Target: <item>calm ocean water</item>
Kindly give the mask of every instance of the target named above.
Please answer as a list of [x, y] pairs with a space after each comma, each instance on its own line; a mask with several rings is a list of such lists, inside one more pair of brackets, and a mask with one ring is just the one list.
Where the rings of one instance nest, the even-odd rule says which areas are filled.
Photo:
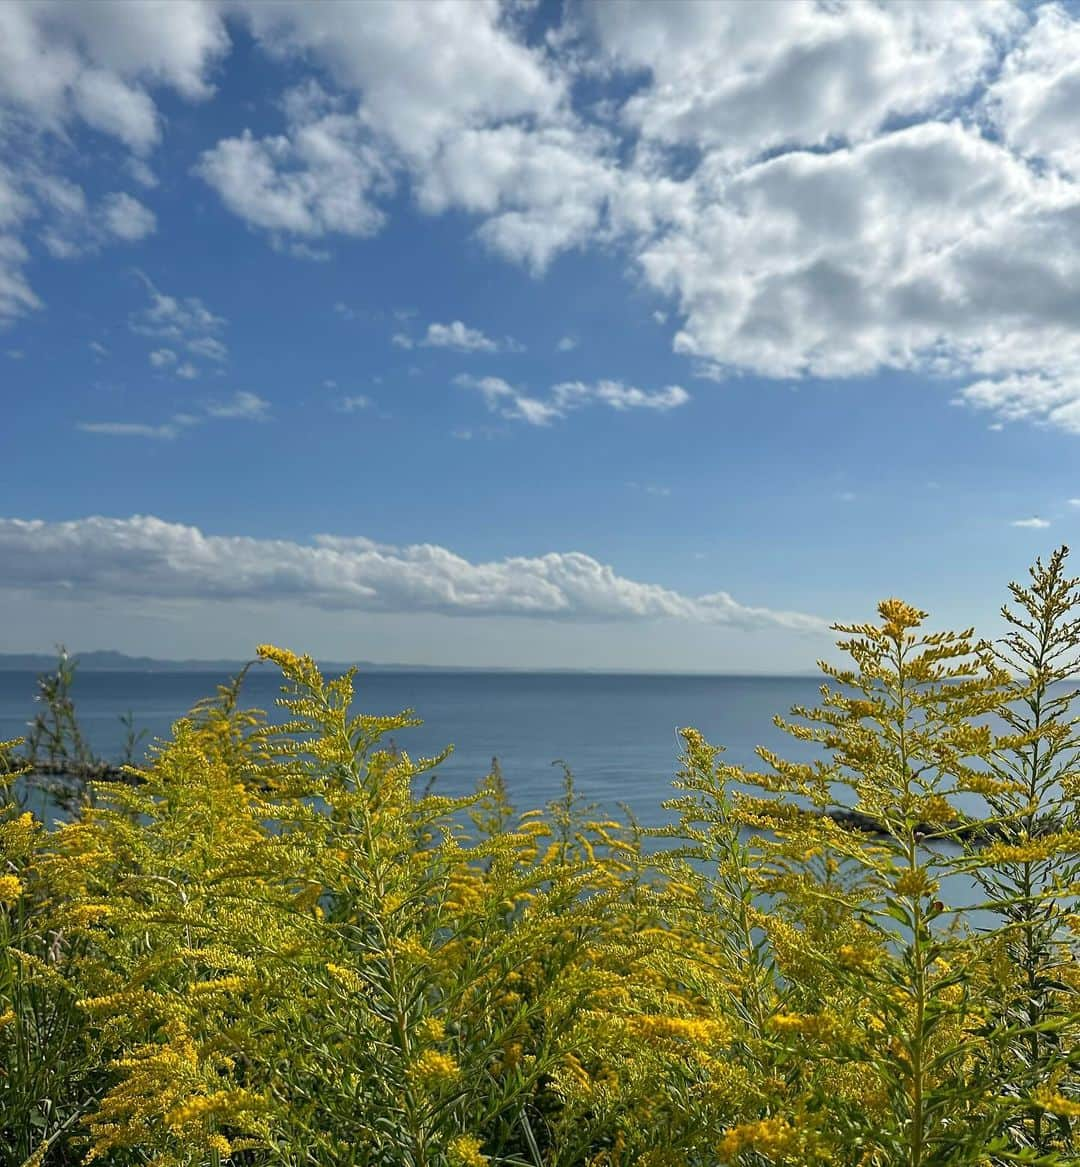
[[[412, 707], [425, 723], [399, 735], [396, 742], [413, 756], [436, 753], [450, 743], [455, 751], [440, 769], [436, 789], [449, 795], [470, 791], [498, 756], [512, 797], [519, 810], [537, 806], [558, 794], [563, 772], [551, 763], [561, 759], [573, 770], [582, 795], [607, 807], [624, 802], [648, 825], [664, 821], [660, 801], [669, 796], [679, 749], [676, 728], [695, 725], [712, 742], [726, 746], [730, 762], [753, 764], [755, 745], [769, 745], [794, 758], [806, 752], [774, 727], [770, 719], [796, 703], [814, 703], [819, 682], [814, 678], [732, 677], [504, 673], [372, 672], [357, 677], [357, 708], [380, 715]], [[72, 693], [80, 720], [93, 749], [104, 758], [119, 759], [125, 739], [119, 716], [131, 710], [137, 726], [160, 738], [199, 698], [213, 693], [222, 676], [210, 673], [90, 672], [78, 672]], [[33, 672], [0, 672], [0, 740], [21, 735], [35, 711]], [[268, 669], [252, 669], [245, 687], [245, 705], [271, 710], [278, 691], [277, 676]]]

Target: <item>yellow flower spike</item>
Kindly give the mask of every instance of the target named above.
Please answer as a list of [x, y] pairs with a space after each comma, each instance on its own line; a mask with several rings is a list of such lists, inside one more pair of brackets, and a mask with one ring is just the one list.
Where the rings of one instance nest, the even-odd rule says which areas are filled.
[[12, 905], [16, 903], [24, 892], [24, 886], [17, 876], [9, 874], [0, 875], [0, 905]]

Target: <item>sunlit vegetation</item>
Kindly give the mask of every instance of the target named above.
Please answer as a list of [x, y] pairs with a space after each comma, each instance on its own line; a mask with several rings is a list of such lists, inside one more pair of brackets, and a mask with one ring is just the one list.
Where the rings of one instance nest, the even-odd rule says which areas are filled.
[[[1011, 591], [1007, 639], [994, 646], [967, 632], [924, 632], [925, 614], [895, 599], [880, 604], [876, 621], [837, 628], [846, 665], [826, 667], [819, 706], [793, 710], [782, 724], [815, 758], [795, 763], [763, 750], [756, 772], [725, 763], [721, 750], [688, 728], [666, 828], [603, 819], [580, 801], [568, 776], [564, 799], [521, 814], [495, 771], [466, 799], [438, 795], [438, 758], [415, 759], [388, 744], [406, 738], [412, 715], [376, 718], [353, 712], [354, 675], [325, 679], [310, 658], [265, 645], [258, 653], [282, 671], [284, 724], [242, 707], [239, 682], [197, 707], [125, 782], [98, 782], [73, 814], [50, 831], [19, 805], [17, 776], [26, 748], [7, 743], [0, 844], [0, 1155], [7, 1164], [215, 1167], [225, 1163], [381, 1167], [689, 1167], [829, 1164], [875, 1167], [1077, 1162], [1073, 1131], [1080, 1112], [1075, 897], [1080, 873], [1078, 729], [1069, 686], [1080, 645], [1080, 581], [1066, 577], [1064, 548]], [[66, 749], [45, 724], [37, 751]], [[833, 812], [855, 809], [873, 832]]]

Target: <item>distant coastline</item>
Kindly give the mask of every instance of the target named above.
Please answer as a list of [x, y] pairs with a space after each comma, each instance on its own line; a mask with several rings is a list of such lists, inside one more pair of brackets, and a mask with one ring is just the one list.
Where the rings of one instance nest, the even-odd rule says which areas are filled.
[[[645, 670], [634, 668], [538, 668], [505, 666], [429, 665], [362, 661], [348, 662], [319, 660], [319, 667], [327, 672], [340, 672], [355, 665], [362, 672], [425, 673], [503, 673], [667, 676], [726, 676], [756, 678], [779, 677], [805, 678], [817, 676], [815, 671], [779, 674], [765, 673], [734, 673], [676, 670]], [[113, 650], [95, 650], [69, 653], [84, 672], [128, 672], [233, 674], [251, 662], [238, 659], [190, 659], [176, 660], [130, 655]], [[45, 671], [56, 666], [57, 653], [0, 653], [0, 672]]]

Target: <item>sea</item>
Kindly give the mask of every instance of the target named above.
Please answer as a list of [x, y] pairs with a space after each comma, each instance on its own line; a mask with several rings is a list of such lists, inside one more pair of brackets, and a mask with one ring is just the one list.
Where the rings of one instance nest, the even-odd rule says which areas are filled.
[[[725, 760], [753, 767], [756, 747], [762, 744], [795, 759], [805, 757], [807, 748], [780, 731], [771, 720], [795, 704], [814, 704], [819, 682], [813, 677], [731, 676], [500, 672], [372, 671], [356, 676], [356, 710], [379, 715], [412, 709], [424, 723], [395, 735], [394, 743], [415, 758], [453, 747], [450, 757], [437, 769], [434, 790], [451, 796], [470, 792], [498, 759], [512, 801], [519, 810], [538, 808], [561, 793], [565, 765], [572, 771], [579, 794], [606, 813], [626, 805], [644, 825], [655, 826], [669, 820], [660, 804], [674, 793], [670, 784], [678, 768], [679, 727], [695, 726], [711, 742], [726, 748]], [[220, 673], [145, 671], [79, 671], [70, 691], [83, 732], [95, 754], [107, 760], [121, 761], [127, 731], [120, 717], [131, 714], [136, 730], [146, 731], [140, 752], [150, 740], [168, 738], [172, 724], [227, 677]], [[34, 672], [0, 671], [0, 740], [22, 736], [36, 712]], [[272, 713], [281, 684], [277, 671], [266, 665], [251, 669], [244, 684], [242, 704]]]

